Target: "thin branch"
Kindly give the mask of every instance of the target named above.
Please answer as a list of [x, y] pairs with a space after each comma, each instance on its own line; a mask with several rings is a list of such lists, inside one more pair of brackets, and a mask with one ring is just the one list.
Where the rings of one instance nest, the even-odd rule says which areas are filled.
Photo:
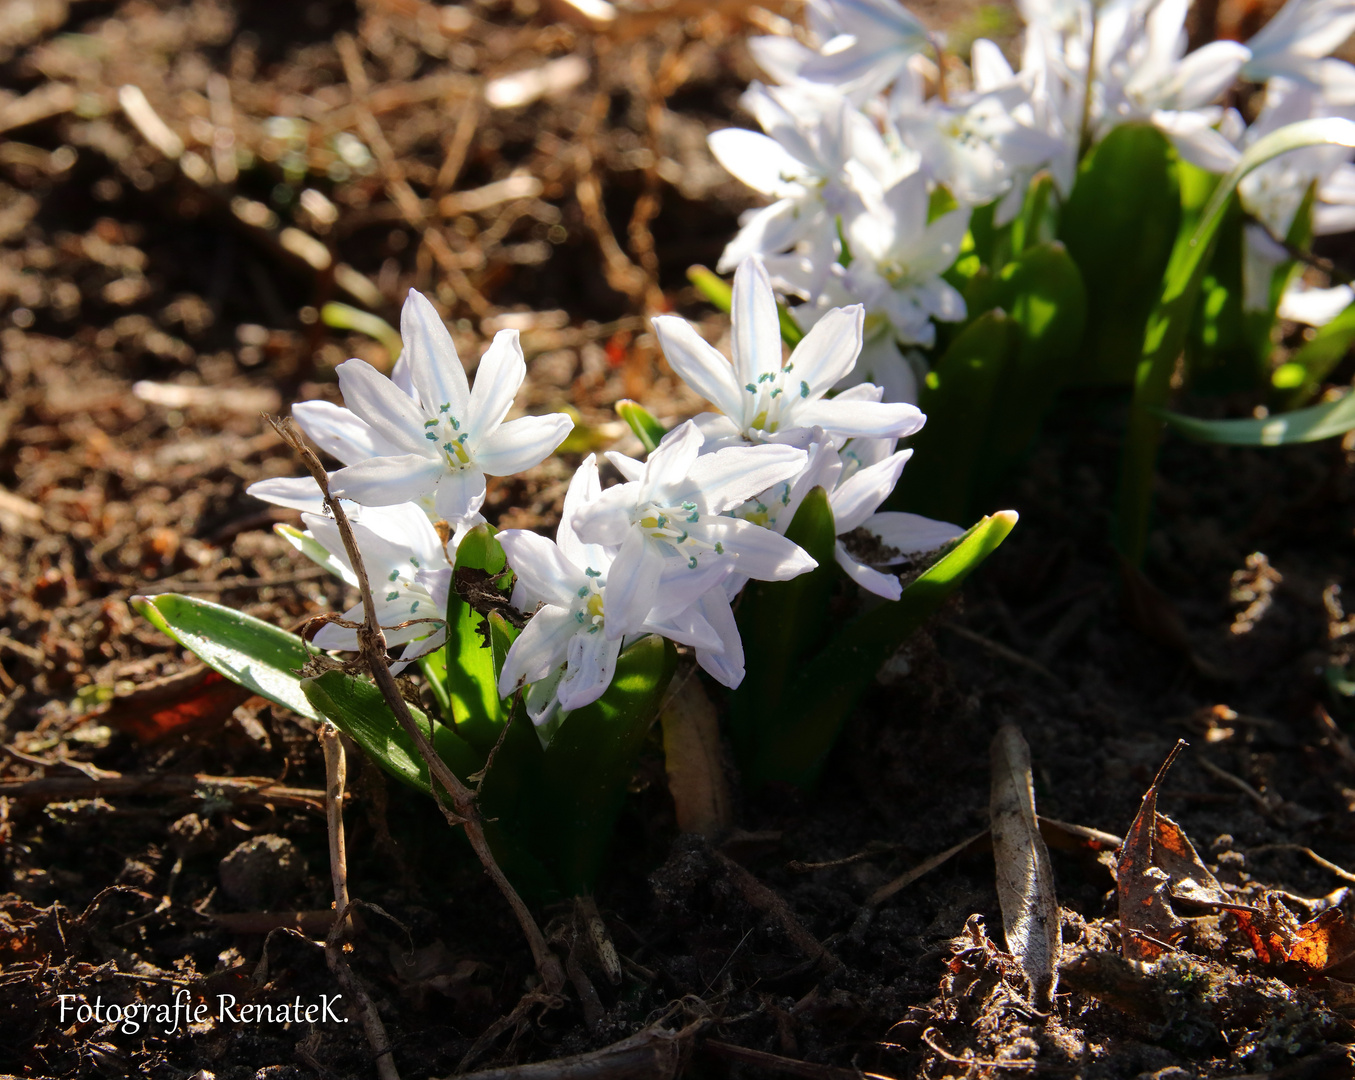
[[[361, 660], [368, 668], [372, 678], [401, 727], [412, 740], [429, 769], [430, 785], [449, 824], [463, 826], [468, 840], [485, 869], [511, 907], [531, 948], [539, 976], [548, 993], [558, 993], [565, 983], [565, 973], [557, 957], [550, 950], [535, 919], [497, 863], [485, 837], [483, 823], [473, 792], [451, 771], [412, 716], [389, 669], [385, 637], [377, 621], [370, 583], [350, 524], [339, 500], [330, 495], [327, 473], [317, 456], [307, 445], [290, 419], [268, 420], [299, 457], [318, 484], [342, 538], [349, 561], [358, 580], [365, 621], [358, 632]], [[439, 784], [451, 799], [450, 807], [438, 796]]]

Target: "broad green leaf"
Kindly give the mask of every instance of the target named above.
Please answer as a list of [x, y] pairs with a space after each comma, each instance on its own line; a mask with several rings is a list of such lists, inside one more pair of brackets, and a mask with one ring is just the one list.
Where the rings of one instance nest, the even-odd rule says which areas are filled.
[[1031, 444], [1057, 395], [1071, 381], [1087, 317], [1087, 296], [1079, 270], [1061, 243], [1055, 242], [1027, 247], [995, 275], [979, 274], [965, 297], [971, 313], [999, 307], [1008, 313], [1018, 330], [1018, 344], [1001, 375], [995, 403], [988, 425], [982, 485], [976, 494], [984, 494]]
[[845, 722], [885, 661], [931, 616], [977, 566], [1000, 545], [1018, 521], [1015, 511], [1003, 511], [979, 521], [904, 591], [899, 601], [881, 603], [853, 620], [810, 661], [788, 687], [778, 738], [764, 740], [746, 778], [754, 787], [775, 780], [806, 788], [814, 786]]
[[1030, 182], [1023, 204], [1022, 210], [1012, 222], [1011, 243], [1013, 254], [1018, 256], [1035, 245], [1048, 243], [1054, 237], [1056, 217], [1052, 212], [1054, 185], [1052, 177], [1048, 172], [1041, 172]]
[[487, 753], [497, 740], [508, 716], [499, 699], [493, 653], [485, 642], [485, 617], [464, 601], [455, 589], [456, 573], [467, 570], [481, 571], [493, 575], [504, 574], [507, 568], [506, 557], [490, 526], [480, 525], [468, 532], [458, 544], [454, 574], [454, 586], [448, 598], [448, 637], [446, 651], [447, 686], [452, 718], [458, 732], [482, 753]]
[[1237, 184], [1254, 169], [1282, 154], [1309, 146], [1324, 145], [1355, 146], [1355, 122], [1338, 117], [1295, 122], [1267, 135], [1248, 148], [1235, 168], [1220, 182], [1190, 236], [1179, 236], [1164, 278], [1163, 292], [1147, 324], [1125, 439], [1114, 538], [1119, 552], [1136, 568], [1142, 562], [1147, 538], [1155, 464], [1162, 423], [1155, 411], [1165, 407], [1169, 394], [1172, 374], [1183, 347], [1201, 284], [1230, 201], [1234, 197]]
[[1166, 138], [1149, 124], [1124, 124], [1111, 131], [1082, 161], [1073, 190], [1063, 208], [1058, 234], [1088, 284], [1088, 311], [1082, 363], [1075, 379], [1078, 383], [1130, 385], [1140, 356], [1145, 324], [1156, 300], [1178, 230], [1181, 208], [1174, 151]]
[[301, 688], [301, 671], [311, 654], [302, 638], [243, 613], [218, 604], [178, 594], [132, 597], [131, 605], [159, 629], [220, 674], [266, 698], [311, 719], [319, 719]]
[[730, 729], [735, 749], [742, 761], [751, 760], [761, 739], [774, 738], [782, 717], [782, 697], [802, 661], [820, 646], [830, 630], [829, 607], [833, 585], [840, 574], [835, 559], [836, 530], [827, 492], [818, 486], [804, 498], [785, 534], [819, 563], [816, 569], [783, 582], [749, 582], [739, 603], [738, 623], [745, 654], [746, 677], [730, 698]]
[[628, 399], [620, 399], [614, 406], [615, 410], [628, 425], [643, 445], [646, 453], [652, 453], [667, 432], [659, 421], [638, 403]]
[[[376, 686], [369, 679], [351, 676], [333, 669], [319, 676], [302, 680], [301, 687], [315, 710], [352, 738], [389, 774], [426, 794], [431, 793], [427, 768], [410, 737], [401, 727]], [[458, 777], [464, 780], [483, 767], [484, 758], [449, 727], [433, 720], [412, 704], [409, 709], [415, 721], [429, 737], [436, 751]]]
[[[695, 265], [690, 267], [687, 274], [688, 278], [699, 292], [718, 310], [729, 314], [732, 308], [732, 286], [704, 266]], [[783, 304], [778, 303], [778, 313], [781, 335], [784, 342], [794, 348], [805, 335]]]
[[1330, 373], [1344, 358], [1355, 343], [1355, 304], [1351, 304], [1331, 322], [1316, 330], [1313, 337], [1297, 350], [1290, 359], [1272, 374], [1272, 385], [1278, 390], [1284, 391], [1281, 404], [1292, 407], [1303, 405], [1320, 391], [1323, 382]]
[[945, 521], [965, 521], [970, 512], [971, 496], [988, 465], [986, 457], [987, 437], [995, 413], [1003, 407], [999, 395], [1007, 365], [1013, 361], [1020, 342], [1017, 327], [1004, 311], [996, 308], [975, 318], [954, 340], [926, 378], [919, 402], [929, 421], [912, 442], [916, 452], [889, 504]]
[[640, 749], [644, 743], [676, 666], [676, 652], [671, 643], [650, 634], [621, 652], [611, 686], [597, 702], [567, 714], [544, 752], [542, 783], [536, 797], [534, 844], [567, 893], [591, 891], [631, 781]]
[[328, 302], [322, 308], [320, 314], [322, 322], [331, 328], [355, 331], [366, 335], [380, 342], [388, 352], [392, 365], [399, 357], [402, 350], [402, 342], [398, 332], [381, 318], [373, 314], [340, 302]]
[[1355, 429], [1355, 394], [1349, 394], [1337, 400], [1261, 419], [1247, 418], [1219, 420], [1204, 420], [1165, 410], [1153, 410], [1154, 414], [1187, 436], [1202, 442], [1227, 445], [1265, 447], [1317, 441], [1342, 435]]

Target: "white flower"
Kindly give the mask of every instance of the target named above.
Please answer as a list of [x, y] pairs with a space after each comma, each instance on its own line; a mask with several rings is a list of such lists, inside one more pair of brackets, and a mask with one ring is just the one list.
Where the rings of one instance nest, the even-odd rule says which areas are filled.
[[1282, 296], [1278, 309], [1278, 317], [1316, 327], [1321, 327], [1331, 322], [1355, 301], [1355, 288], [1349, 285], [1338, 285], [1328, 288], [1306, 287], [1301, 279], [1293, 282]]
[[[861, 102], [888, 86], [906, 65], [910, 57], [930, 48], [927, 29], [896, 0], [810, 0], [811, 23], [822, 43], [817, 52], [806, 51], [793, 59], [794, 74], [801, 80], [831, 86]], [[767, 57], [778, 71], [785, 72], [790, 58], [783, 49], [772, 49]], [[764, 58], [760, 52], [754, 52], [761, 62]]]
[[767, 134], [734, 127], [712, 133], [708, 139], [713, 155], [732, 175], [774, 202], [747, 215], [739, 232], [724, 251], [716, 269], [725, 273], [752, 255], [769, 256], [802, 245], [817, 268], [833, 262], [838, 219], [850, 220], [864, 209], [861, 192], [873, 193], [881, 186], [877, 176], [889, 173], [893, 163], [882, 139], [869, 120], [840, 96], [769, 89], [754, 83], [744, 95], [743, 104], [755, 116]]
[[558, 709], [569, 711], [596, 701], [610, 685], [625, 637], [655, 632], [680, 643], [718, 651], [722, 648], [720, 636], [692, 607], [703, 592], [717, 585], [732, 568], [731, 562], [699, 575], [680, 575], [668, 581], [647, 609], [624, 603], [626, 584], [616, 577], [615, 548], [582, 542], [573, 528], [578, 512], [601, 495], [596, 459], [590, 454], [570, 482], [555, 543], [526, 530], [506, 530], [497, 536], [518, 579], [513, 602], [526, 608], [536, 604], [534, 613], [506, 656], [499, 683], [500, 697], [507, 698], [525, 684], [531, 684], [526, 703], [529, 716], [539, 726], [549, 723]]
[[671, 588], [694, 597], [708, 590], [733, 570], [758, 580], [787, 580], [817, 565], [801, 548], [774, 532], [725, 514], [750, 496], [799, 472], [806, 460], [805, 451], [782, 445], [733, 446], [702, 455], [704, 437], [690, 420], [669, 433], [643, 464], [618, 454], [607, 455], [627, 479], [576, 511], [573, 527], [584, 541], [619, 548], [608, 579], [619, 594], [611, 603], [618, 621], [608, 623], [607, 634], [616, 637], [652, 609]]
[[1327, 58], [1355, 32], [1355, 3], [1350, 0], [1289, 0], [1247, 44], [1251, 56], [1242, 70], [1243, 77], [1255, 82], [1264, 82], [1274, 77], [1283, 77], [1316, 89], [1347, 88], [1351, 80], [1350, 64]]
[[413, 394], [406, 393], [364, 361], [353, 359], [337, 367], [340, 384], [348, 407], [380, 441], [372, 458], [347, 465], [332, 476], [332, 493], [365, 505], [382, 506], [431, 497], [436, 514], [453, 522], [477, 514], [485, 498], [485, 475], [510, 475], [534, 466], [555, 450], [568, 434], [573, 422], [564, 414], [503, 421], [527, 372], [516, 330], [500, 331], [482, 358], [472, 391], [450, 335], [429, 300], [412, 290], [402, 312], [402, 335]]
[[[412, 660], [441, 646], [446, 640], [445, 618], [452, 572], [441, 540], [424, 512], [413, 503], [362, 510], [360, 519], [350, 523], [372, 591], [376, 622], [382, 627], [389, 646], [405, 645], [402, 660], [391, 667], [398, 672]], [[345, 550], [337, 524], [329, 517], [309, 512], [302, 515], [306, 533], [281, 524], [275, 530], [304, 554], [355, 588], [359, 584]], [[329, 622], [316, 633], [313, 644], [322, 649], [352, 651], [359, 649], [357, 631]], [[345, 621], [362, 622], [365, 613], [361, 602], [342, 614]]]
[[733, 363], [702, 339], [687, 321], [666, 315], [652, 320], [669, 365], [690, 387], [720, 408], [725, 417], [710, 419], [701, 426], [719, 442], [741, 440], [807, 443], [813, 427], [822, 427], [832, 437], [841, 441], [854, 436], [903, 437], [919, 430], [925, 419], [915, 405], [825, 398], [824, 394], [852, 371], [861, 348], [864, 313], [859, 305], [826, 312], [798, 345], [783, 366], [779, 318], [771, 283], [760, 260], [750, 259], [741, 264], [734, 278], [732, 305]]

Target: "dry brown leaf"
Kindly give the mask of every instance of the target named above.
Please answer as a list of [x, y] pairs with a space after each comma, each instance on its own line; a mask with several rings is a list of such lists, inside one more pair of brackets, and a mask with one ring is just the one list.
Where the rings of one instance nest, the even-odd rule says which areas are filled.
[[726, 830], [732, 821], [731, 802], [721, 754], [717, 715], [699, 680], [693, 677], [686, 680], [664, 705], [660, 714], [668, 785], [674, 800], [678, 827], [681, 832], [712, 837]]
[[117, 695], [100, 715], [102, 722], [130, 734], [140, 742], [151, 743], [170, 736], [217, 726], [229, 719], [236, 708], [253, 696], [253, 692], [230, 681], [211, 669], [201, 666], [141, 685], [127, 693]]
[[1017, 958], [1030, 983], [1033, 1004], [1040, 1010], [1049, 1010], [1057, 983], [1061, 931], [1059, 910], [1047, 848], [1039, 830], [1035, 809], [1029, 749], [1017, 726], [1004, 725], [995, 736], [990, 749], [992, 772], [990, 811], [998, 893], [1008, 951]]
[[1153, 852], [1157, 821], [1156, 802], [1159, 786], [1167, 770], [1185, 744], [1184, 740], [1178, 740], [1148, 790], [1121, 849], [1117, 867], [1117, 876], [1122, 954], [1126, 960], [1151, 963], [1159, 959], [1181, 933], [1182, 925], [1168, 903], [1169, 875], [1154, 863]]
[[1168, 875], [1171, 898], [1206, 905], [1228, 904], [1229, 899], [1217, 880], [1204, 864], [1181, 827], [1158, 812], [1155, 818], [1155, 834], [1153, 838], [1152, 855], [1154, 864]]

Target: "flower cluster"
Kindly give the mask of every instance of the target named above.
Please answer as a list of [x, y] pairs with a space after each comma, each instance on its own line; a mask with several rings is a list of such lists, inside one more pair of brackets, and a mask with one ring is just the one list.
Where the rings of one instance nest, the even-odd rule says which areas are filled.
[[[1069, 194], [1080, 157], [1118, 124], [1154, 124], [1173, 144], [1182, 160], [1211, 173], [1224, 173], [1261, 136], [1294, 120], [1355, 114], [1355, 66], [1328, 56], [1355, 31], [1353, 0], [1292, 0], [1249, 42], [1216, 41], [1188, 53], [1185, 22], [1189, 0], [1017, 0], [1026, 25], [1019, 72], [992, 41], [975, 41], [967, 71], [956, 71], [941, 42], [896, 0], [808, 0], [809, 43], [791, 36], [753, 39], [754, 57], [775, 85], [752, 84], [743, 103], [765, 133], [729, 128], [709, 137], [714, 156], [736, 177], [772, 201], [749, 214], [719, 263], [722, 272], [755, 255], [764, 258], [777, 288], [804, 301], [792, 313], [807, 327], [847, 300], [861, 302], [866, 310], [864, 351], [853, 377], [883, 385], [888, 400], [913, 401], [938, 322], [964, 321], [965, 300], [943, 275], [959, 256], [973, 210], [990, 205], [997, 227], [1014, 219], [1034, 175], [1047, 171], [1061, 196]], [[1287, 257], [1283, 243], [1310, 188], [1314, 190], [1313, 227], [1318, 234], [1355, 229], [1355, 173], [1345, 149], [1323, 147], [1286, 155], [1253, 172], [1239, 188], [1244, 209], [1256, 223], [1246, 229], [1245, 292], [1248, 308], [1264, 308], [1274, 267]], [[1296, 290], [1285, 314], [1320, 322], [1340, 300]], [[1262, 87], [1261, 109], [1250, 126], [1230, 103], [1245, 83]]]
[[[732, 363], [677, 317], [659, 317], [654, 329], [676, 373], [720, 409], [672, 429], [643, 462], [616, 452], [605, 455], [622, 479], [604, 490], [596, 457], [586, 457], [569, 484], [555, 540], [514, 528], [497, 534], [516, 580], [511, 602], [529, 619], [504, 660], [498, 690], [505, 699], [524, 689], [527, 714], [545, 730], [564, 713], [597, 700], [611, 683], [622, 647], [635, 637], [655, 633], [693, 649], [699, 664], [724, 685], [737, 686], [744, 676], [743, 647], [731, 604], [747, 581], [785, 581], [816, 568], [815, 560], [784, 535], [804, 495], [819, 485], [828, 492], [839, 536], [836, 560], [859, 586], [888, 599], [899, 599], [900, 581], [888, 568], [957, 537], [960, 528], [909, 514], [878, 512], [912, 451], [895, 449], [897, 440], [919, 430], [925, 418], [912, 404], [883, 402], [883, 388], [864, 382], [829, 399], [826, 392], [853, 372], [862, 344], [864, 313], [860, 306], [827, 311], [789, 356], [784, 358], [775, 295], [762, 262], [749, 258], [734, 276]], [[500, 332], [482, 358], [471, 388], [451, 338], [429, 301], [412, 290], [402, 315], [403, 353], [389, 379], [359, 359], [337, 369], [346, 407], [317, 402], [297, 404], [292, 412], [303, 430], [344, 465], [329, 477], [330, 491], [347, 506], [388, 643], [403, 646], [402, 665], [441, 646], [457, 541], [482, 519], [487, 475], [509, 475], [532, 467], [556, 450], [572, 426], [564, 414], [505, 420], [527, 371], [515, 331]], [[313, 480], [278, 478], [251, 486], [254, 496], [302, 511], [305, 532], [281, 525], [278, 531], [305, 553], [349, 582], [357, 580]], [[356, 633], [334, 622], [314, 639], [322, 648], [355, 649]], [[363, 618], [360, 606], [343, 614], [349, 625]]]

